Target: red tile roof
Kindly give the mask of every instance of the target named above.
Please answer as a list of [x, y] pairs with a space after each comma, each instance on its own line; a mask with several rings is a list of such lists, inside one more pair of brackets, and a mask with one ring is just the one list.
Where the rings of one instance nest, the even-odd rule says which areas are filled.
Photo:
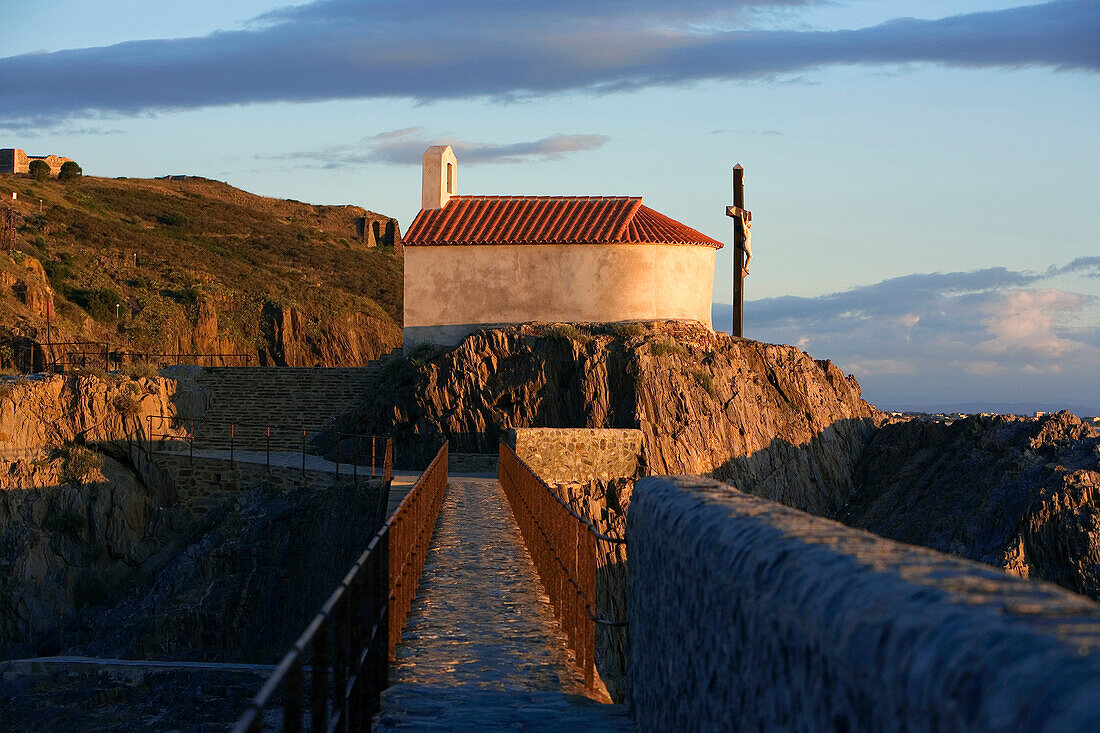
[[442, 210], [421, 210], [403, 237], [404, 246], [492, 244], [649, 243], [688, 244], [721, 248], [723, 244], [642, 204], [642, 197], [506, 196], [452, 196]]

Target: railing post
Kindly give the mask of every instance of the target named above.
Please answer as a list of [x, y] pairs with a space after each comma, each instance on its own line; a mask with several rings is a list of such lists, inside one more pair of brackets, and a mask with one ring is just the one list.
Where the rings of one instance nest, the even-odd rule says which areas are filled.
[[329, 636], [328, 632], [329, 620], [325, 619], [318, 627], [312, 645], [312, 655], [311, 664], [312, 670], [310, 706], [311, 731], [326, 731], [328, 726], [328, 674], [330, 662], [328, 652], [328, 644]]
[[286, 677], [284, 696], [284, 713], [283, 730], [292, 733], [298, 733], [302, 732], [303, 714], [302, 706], [303, 700], [303, 668], [301, 656], [301, 651], [292, 663]]
[[585, 610], [583, 618], [584, 628], [584, 639], [583, 644], [586, 654], [585, 673], [585, 684], [588, 689], [592, 689], [594, 684], [595, 622], [592, 617], [596, 611], [596, 595], [597, 589], [596, 566], [596, 538], [590, 531], [585, 531], [584, 535], [587, 540], [584, 562], [586, 567], [585, 578], [585, 592], [588, 596], [588, 606]]
[[390, 564], [390, 546], [391, 534], [387, 525], [383, 527], [378, 536], [379, 542], [376, 550], [379, 554], [375, 572], [376, 572], [375, 594], [378, 624], [375, 640], [375, 694], [371, 704], [374, 712], [380, 708], [380, 693], [388, 685], [388, 667], [390, 655], [389, 632], [391, 604], [390, 603], [391, 591], [389, 570]]
[[333, 698], [332, 713], [333, 717], [341, 716], [341, 720], [337, 730], [347, 730], [347, 705], [346, 692], [348, 676], [347, 660], [350, 643], [348, 631], [348, 610], [349, 594], [345, 591], [337, 601], [333, 610], [333, 681], [332, 688]]

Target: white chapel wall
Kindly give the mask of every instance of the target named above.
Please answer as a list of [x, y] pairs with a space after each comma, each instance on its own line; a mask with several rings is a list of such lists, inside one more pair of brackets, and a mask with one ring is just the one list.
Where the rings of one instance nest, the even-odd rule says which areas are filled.
[[404, 343], [406, 351], [423, 342], [451, 346], [478, 328], [535, 321], [550, 322], [607, 322], [662, 319], [695, 320], [711, 328], [711, 298], [716, 250], [706, 246], [653, 244], [612, 244], [540, 245], [518, 245], [407, 246], [404, 253]]

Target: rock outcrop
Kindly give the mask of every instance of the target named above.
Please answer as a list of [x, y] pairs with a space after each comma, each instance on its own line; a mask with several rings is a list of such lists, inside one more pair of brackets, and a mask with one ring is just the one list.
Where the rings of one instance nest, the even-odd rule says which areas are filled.
[[642, 430], [644, 471], [656, 474], [712, 474], [745, 490], [813, 512], [830, 513], [842, 506], [852, 492], [851, 467], [879, 418], [876, 409], [861, 399], [859, 385], [827, 361], [816, 361], [796, 348], [737, 339], [690, 324], [661, 322], [639, 325], [577, 327], [528, 325], [476, 332], [451, 351], [433, 354], [422, 349], [406, 358], [396, 357], [384, 366], [377, 394], [368, 395], [346, 428], [394, 435], [397, 465], [425, 466], [445, 437], [457, 453], [495, 453], [505, 430], [512, 427], [636, 428]]
[[176, 382], [159, 378], [130, 378], [120, 373], [108, 378], [90, 375], [0, 380], [0, 453], [5, 469], [0, 475], [0, 609], [0, 650], [14, 643], [29, 644], [53, 632], [61, 621], [81, 606], [99, 604], [130, 580], [136, 568], [146, 564], [191, 518], [189, 511], [175, 503], [170, 486], [148, 484], [132, 463], [129, 447], [142, 441], [148, 415], [173, 414]]
[[82, 652], [110, 657], [237, 659], [272, 662], [295, 638], [382, 521], [386, 500], [378, 485], [278, 489], [256, 482], [238, 489], [197, 492], [181, 488], [144, 452], [146, 417], [202, 410], [209, 395], [189, 380], [187, 370], [179, 370], [181, 379], [130, 377], [122, 373], [0, 379], [0, 453], [5, 470], [0, 473], [0, 657]]
[[857, 467], [858, 492], [836, 516], [842, 522], [890, 538], [991, 564], [1019, 576], [1047, 580], [1100, 601], [1100, 519], [1096, 513], [1100, 492], [1100, 438], [1096, 429], [1067, 412], [1040, 418], [972, 417], [947, 425], [918, 419], [888, 425], [877, 431]]

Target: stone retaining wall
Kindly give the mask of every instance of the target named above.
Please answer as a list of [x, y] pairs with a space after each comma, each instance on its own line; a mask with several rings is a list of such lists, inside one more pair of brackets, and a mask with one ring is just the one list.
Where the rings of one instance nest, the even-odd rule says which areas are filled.
[[508, 429], [505, 441], [534, 472], [547, 482], [606, 480], [634, 476], [638, 473], [642, 443], [642, 431], [633, 429], [518, 428]]
[[650, 477], [637, 483], [628, 515], [631, 658], [631, 694], [639, 730], [1100, 730], [1100, 605], [1051, 585], [1022, 580], [990, 567], [885, 539], [739, 492], [715, 481], [694, 477]]
[[264, 449], [269, 441], [265, 426], [275, 426], [269, 436], [272, 449], [296, 450], [301, 447], [302, 431], [306, 430], [306, 442], [312, 445], [320, 432], [332, 427], [337, 417], [349, 409], [373, 387], [380, 367], [373, 363], [367, 367], [348, 368], [274, 367], [172, 367], [162, 371], [165, 375], [182, 379], [204, 394], [206, 408], [201, 410], [180, 409], [180, 418], [186, 420], [196, 419], [204, 447], [229, 445], [229, 423], [237, 423], [233, 438], [237, 448]]
[[[213, 496], [226, 491], [248, 490], [265, 481], [278, 490], [288, 490], [301, 486], [311, 489], [324, 489], [333, 487], [337, 479], [334, 472], [321, 471], [280, 466], [268, 467], [264, 464], [199, 457], [191, 458], [184, 454], [156, 453], [152, 462], [169, 476], [176, 490], [184, 496]], [[383, 489], [382, 479], [371, 479], [360, 475], [357, 480], [361, 488]], [[350, 466], [345, 466], [340, 478], [341, 485], [350, 485], [353, 479]]]

